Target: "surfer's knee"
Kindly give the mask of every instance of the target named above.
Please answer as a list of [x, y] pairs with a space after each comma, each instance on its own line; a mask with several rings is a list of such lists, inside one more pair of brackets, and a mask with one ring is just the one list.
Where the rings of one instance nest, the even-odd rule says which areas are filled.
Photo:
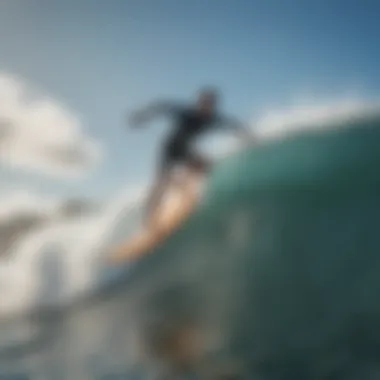
[[211, 162], [205, 158], [201, 157], [197, 157], [196, 159], [192, 160], [190, 164], [189, 165], [190, 170], [195, 174], [203, 175], [208, 173], [211, 167]]

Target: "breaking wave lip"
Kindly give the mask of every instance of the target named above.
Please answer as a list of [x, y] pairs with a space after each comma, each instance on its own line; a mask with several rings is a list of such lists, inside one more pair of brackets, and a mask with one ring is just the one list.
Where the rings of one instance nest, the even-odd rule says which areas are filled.
[[[105, 257], [109, 248], [123, 240], [138, 226], [141, 213], [142, 201], [138, 199], [131, 202], [130, 192], [126, 188], [100, 214], [56, 225], [51, 225], [45, 228], [22, 237], [15, 246], [10, 258], [2, 261], [0, 266], [0, 270], [3, 275], [0, 284], [1, 297], [0, 308], [0, 319], [29, 312], [37, 307], [61, 307], [75, 301], [78, 297], [81, 298], [123, 275], [128, 271], [128, 264], [117, 267], [108, 266], [105, 262]], [[89, 279], [82, 286], [80, 277], [81, 273]], [[56, 277], [62, 279], [58, 289], [52, 290], [59, 282]], [[42, 275], [44, 266], [47, 273]], [[44, 300], [46, 293], [51, 295]]]
[[327, 101], [316, 101], [312, 102], [308, 101], [298, 102], [289, 107], [274, 109], [270, 109], [259, 117], [255, 124], [255, 131], [260, 139], [272, 139], [283, 138], [290, 134], [301, 132], [314, 131], [323, 131], [343, 127], [353, 121], [379, 117], [380, 113], [380, 99], [369, 100], [351, 96], [345, 98]]
[[126, 239], [134, 233], [140, 224], [142, 213], [143, 200], [139, 199], [132, 202], [128, 198], [124, 199], [123, 195], [108, 209], [107, 215], [104, 219], [102, 228], [99, 229], [99, 243], [92, 247], [89, 247], [88, 252], [85, 254], [88, 258], [90, 266], [94, 264], [94, 280], [91, 285], [86, 288], [84, 292], [79, 292], [68, 299], [68, 303], [74, 302], [76, 298], [86, 296], [86, 294], [91, 294], [102, 289], [103, 287], [127, 274], [130, 264], [127, 262], [118, 266], [106, 264], [108, 250], [115, 245]]

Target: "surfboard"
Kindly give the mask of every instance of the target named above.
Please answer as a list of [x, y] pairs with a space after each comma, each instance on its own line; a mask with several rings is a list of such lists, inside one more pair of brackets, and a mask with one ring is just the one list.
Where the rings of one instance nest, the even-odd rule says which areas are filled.
[[173, 183], [168, 190], [167, 195], [154, 215], [148, 226], [143, 225], [140, 229], [129, 238], [114, 248], [109, 256], [110, 263], [116, 264], [137, 259], [141, 256], [152, 251], [155, 247], [161, 243], [177, 230], [194, 211], [199, 201], [202, 191], [202, 186], [204, 182], [204, 176], [192, 175], [186, 181], [185, 188], [179, 188]]

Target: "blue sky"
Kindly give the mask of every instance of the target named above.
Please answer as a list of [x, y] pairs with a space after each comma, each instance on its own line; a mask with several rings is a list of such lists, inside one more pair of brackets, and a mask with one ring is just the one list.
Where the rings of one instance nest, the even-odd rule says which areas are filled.
[[0, 70], [18, 76], [61, 102], [82, 119], [86, 132], [101, 142], [105, 151], [104, 161], [91, 177], [76, 182], [53, 179], [32, 173], [26, 174], [17, 170], [0, 172], [0, 183], [20, 182], [39, 186], [47, 191], [61, 194], [107, 196], [125, 184], [145, 182], [153, 168], [156, 149], [164, 130], [162, 123], [140, 133], [128, 131], [124, 125], [125, 115], [131, 110], [157, 98], [190, 99], [198, 87], [207, 84], [217, 85], [223, 91], [225, 111], [248, 121], [264, 107], [285, 104], [296, 94], [303, 91], [325, 94], [337, 94], [359, 88], [367, 96], [378, 96], [380, 88], [379, 69], [380, 57], [378, 16], [380, 12], [380, 3], [374, 0], [113, 0], [106, 1], [73, 0], [5, 0], [0, 3]]

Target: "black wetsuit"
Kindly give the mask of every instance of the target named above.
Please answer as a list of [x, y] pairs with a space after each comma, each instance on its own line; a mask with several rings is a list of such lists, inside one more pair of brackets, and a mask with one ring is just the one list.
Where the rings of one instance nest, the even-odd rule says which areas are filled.
[[177, 164], [184, 164], [197, 167], [206, 165], [206, 160], [199, 155], [193, 148], [193, 144], [198, 137], [216, 127], [223, 127], [227, 126], [234, 129], [240, 127], [240, 123], [234, 120], [216, 114], [208, 115], [204, 115], [195, 108], [169, 105], [161, 106], [155, 110], [163, 111], [174, 118], [174, 124], [171, 132], [164, 142], [160, 165], [160, 170], [165, 170]]

